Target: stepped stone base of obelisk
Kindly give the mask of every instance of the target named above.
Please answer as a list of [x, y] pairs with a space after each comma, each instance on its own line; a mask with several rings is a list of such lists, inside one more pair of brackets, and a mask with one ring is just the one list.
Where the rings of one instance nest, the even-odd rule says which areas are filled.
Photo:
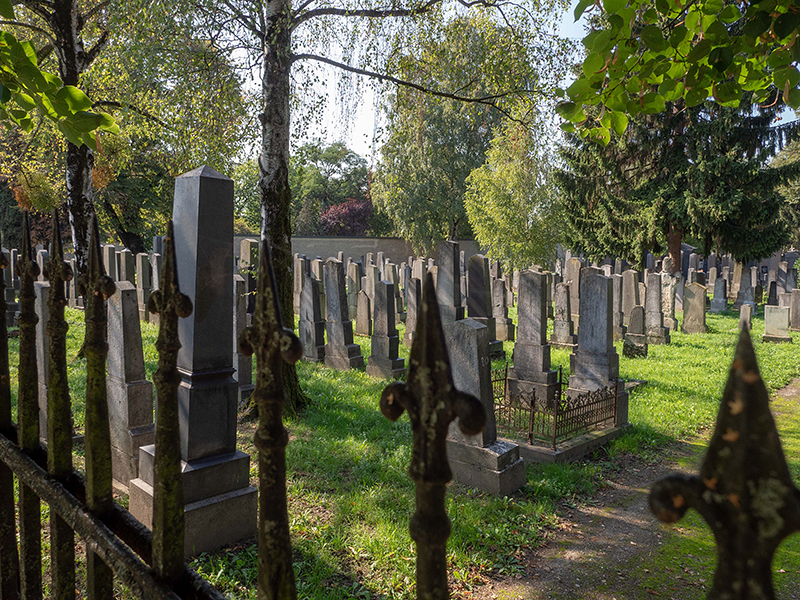
[[463, 485], [476, 488], [498, 496], [510, 495], [525, 484], [526, 474], [524, 463], [519, 453], [519, 447], [514, 444], [499, 440], [486, 447], [474, 446], [447, 439], [448, 461], [455, 481]]

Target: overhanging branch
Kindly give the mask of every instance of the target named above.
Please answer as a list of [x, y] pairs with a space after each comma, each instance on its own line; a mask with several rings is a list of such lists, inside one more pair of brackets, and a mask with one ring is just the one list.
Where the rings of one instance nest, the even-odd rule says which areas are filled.
[[92, 108], [106, 107], [130, 110], [168, 129], [172, 129], [168, 124], [146, 111], [131, 104], [125, 104], [115, 101], [97, 101], [92, 104]]
[[366, 18], [410, 17], [427, 13], [437, 5], [443, 2], [443, 0], [429, 0], [426, 3], [416, 8], [374, 9], [357, 9], [353, 10], [331, 7], [321, 8], [310, 10], [295, 17], [292, 23], [293, 29], [304, 22], [316, 17], [325, 16], [359, 17]]
[[530, 90], [512, 90], [502, 93], [478, 97], [464, 96], [454, 93], [430, 89], [422, 85], [384, 74], [352, 66], [318, 55], [305, 53], [293, 55], [290, 61], [305, 60], [314, 60], [353, 73], [417, 90], [423, 93], [435, 96], [459, 101], [486, 105], [494, 108], [512, 121], [521, 122], [495, 103], [496, 101], [512, 95], [525, 93], [529, 94], [534, 93]]
[[55, 44], [53, 37], [45, 30], [35, 25], [29, 23], [14, 21], [1, 20], [0, 25], [10, 25], [10, 26], [26, 28], [37, 32], [44, 36], [49, 40], [51, 44]]

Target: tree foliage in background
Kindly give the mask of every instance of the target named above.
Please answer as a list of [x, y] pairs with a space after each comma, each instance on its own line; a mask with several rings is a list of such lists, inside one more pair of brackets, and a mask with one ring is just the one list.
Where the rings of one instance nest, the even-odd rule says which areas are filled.
[[[702, 105], [709, 97], [725, 107], [736, 108], [744, 93], [751, 93], [752, 101], [759, 104], [775, 97], [770, 88], [779, 90], [784, 101], [794, 108], [800, 107], [800, 72], [797, 67], [800, 59], [800, 42], [797, 35], [800, 12], [792, 0], [747, 1], [734, 3], [721, 0], [698, 0], [688, 3], [677, 0], [605, 0], [601, 3], [593, 0], [580, 0], [574, 11], [576, 20], [585, 12], [596, 7], [607, 14], [583, 40], [587, 53], [580, 76], [566, 91], [567, 100], [558, 108], [568, 122], [568, 128], [580, 123], [580, 133], [608, 144], [611, 131], [621, 132], [627, 125], [627, 114], [653, 114], [663, 111], [667, 103], [682, 99], [689, 108]], [[599, 106], [603, 110], [587, 111], [586, 106]]]
[[709, 102], [684, 110], [678, 102], [659, 115], [639, 115], [633, 118], [629, 128], [605, 147], [575, 134], [569, 135], [569, 145], [562, 154], [566, 167], [556, 175], [563, 197], [567, 244], [596, 260], [612, 254], [640, 263], [646, 251], [669, 250], [675, 269], [680, 265], [680, 242], [688, 236], [703, 242], [705, 251], [731, 252], [737, 260], [745, 261], [767, 257], [789, 240], [788, 224], [782, 213], [784, 201], [778, 187], [797, 176], [798, 169], [790, 166], [775, 168], [766, 164], [792, 132], [790, 128], [771, 127], [776, 108], [761, 108], [745, 101], [735, 109]]
[[352, 199], [332, 206], [324, 210], [320, 216], [320, 227], [324, 235], [331, 236], [364, 236], [369, 233], [373, 212], [372, 203], [367, 199]]
[[[471, 237], [472, 231], [464, 204], [467, 176], [483, 164], [495, 131], [500, 129], [504, 114], [525, 122], [532, 112], [534, 103], [556, 78], [558, 51], [566, 53], [553, 39], [527, 32], [521, 34], [510, 27], [500, 24], [487, 13], [477, 13], [467, 17], [458, 17], [423, 33], [413, 41], [413, 49], [398, 61], [404, 78], [422, 79], [426, 87], [467, 90], [474, 96], [493, 98], [492, 103], [465, 103], [449, 98], [434, 97], [418, 90], [398, 87], [388, 106], [388, 135], [381, 151], [382, 160], [373, 185], [373, 199], [390, 217], [398, 234], [412, 243], [417, 249], [431, 252], [441, 240]], [[543, 57], [545, 47], [555, 51], [546, 63], [535, 63], [534, 58]], [[478, 72], [474, 65], [482, 65]]]
[[546, 135], [547, 125], [540, 121], [537, 128], [506, 119], [500, 132], [493, 139], [484, 164], [471, 172], [467, 179], [465, 202], [466, 211], [477, 240], [490, 256], [501, 258], [508, 268], [525, 269], [536, 263], [543, 264], [554, 259], [560, 238], [556, 189], [552, 177], [554, 158], [551, 154], [553, 137]]

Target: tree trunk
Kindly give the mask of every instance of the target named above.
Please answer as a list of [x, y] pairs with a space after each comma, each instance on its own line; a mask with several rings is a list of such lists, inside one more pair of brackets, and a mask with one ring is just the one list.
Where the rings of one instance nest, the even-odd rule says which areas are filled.
[[[66, 173], [67, 207], [69, 211], [77, 273], [76, 276], [84, 272], [87, 262], [90, 237], [90, 222], [95, 213], [92, 186], [93, 151], [84, 145], [76, 146], [68, 141], [67, 148]], [[58, 57], [60, 75], [65, 85], [78, 86], [80, 74], [88, 67], [88, 58], [84, 48], [82, 36], [83, 21], [77, 0], [53, 0], [50, 24], [55, 36], [55, 51]]]
[[668, 251], [669, 255], [672, 259], [672, 263], [671, 276], [681, 269], [681, 257], [682, 229], [678, 227], [673, 223], [670, 223], [668, 237]]
[[[262, 132], [262, 144], [259, 165], [259, 189], [261, 209], [261, 232], [271, 245], [272, 259], [284, 325], [294, 329], [292, 256], [290, 215], [291, 197], [288, 176], [290, 123], [290, 81], [289, 77], [290, 61], [290, 31], [289, 26], [290, 0], [269, 0], [266, 9], [269, 21], [263, 44], [264, 54], [262, 88], [263, 111], [260, 117]], [[283, 373], [287, 399], [287, 412], [294, 413], [302, 409], [308, 400], [301, 388], [294, 365], [285, 364]]]

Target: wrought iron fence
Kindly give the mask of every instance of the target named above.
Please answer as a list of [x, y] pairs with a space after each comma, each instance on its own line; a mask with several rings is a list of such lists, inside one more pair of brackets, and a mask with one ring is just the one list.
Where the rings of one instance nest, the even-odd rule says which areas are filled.
[[562, 379], [562, 369], [558, 373], [558, 385], [552, 398], [537, 398], [535, 388], [510, 395], [507, 384], [507, 366], [492, 370], [492, 383], [494, 395], [495, 415], [498, 432], [512, 439], [526, 440], [531, 444], [537, 440], [549, 443], [555, 451], [559, 442], [572, 438], [592, 430], [613, 424], [616, 420], [618, 381], [612, 386], [572, 396], [566, 394], [566, 383]]

